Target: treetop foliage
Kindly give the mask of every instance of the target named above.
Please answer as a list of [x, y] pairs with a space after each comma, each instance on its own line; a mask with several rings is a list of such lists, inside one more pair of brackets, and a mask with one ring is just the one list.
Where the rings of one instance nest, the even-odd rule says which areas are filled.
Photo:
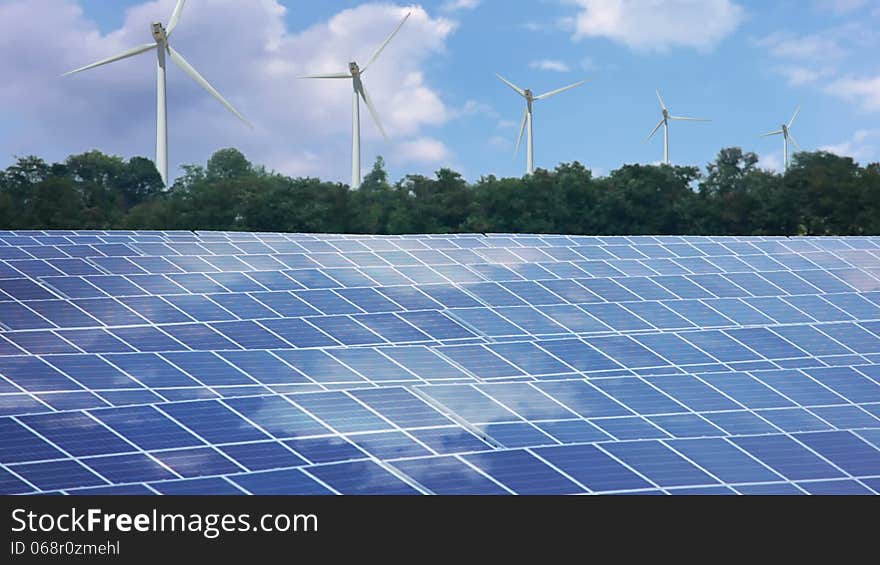
[[358, 190], [313, 178], [291, 178], [254, 165], [236, 148], [217, 151], [204, 166], [188, 164], [173, 186], [166, 190], [151, 160], [136, 156], [127, 160], [94, 151], [69, 157], [62, 163], [50, 164], [35, 156], [22, 157], [0, 174], [0, 227], [6, 229], [137, 229], [389, 234], [414, 233], [501, 232], [615, 235], [857, 235], [880, 234], [880, 163], [861, 166], [851, 159], [824, 152], [798, 153], [785, 175], [759, 168], [756, 154], [726, 147], [702, 172], [698, 167], [626, 165], [601, 178], [579, 163], [568, 163], [521, 178], [499, 178], [489, 175], [471, 184], [455, 171], [441, 168], [432, 178], [410, 174], [392, 185], [380, 157]]

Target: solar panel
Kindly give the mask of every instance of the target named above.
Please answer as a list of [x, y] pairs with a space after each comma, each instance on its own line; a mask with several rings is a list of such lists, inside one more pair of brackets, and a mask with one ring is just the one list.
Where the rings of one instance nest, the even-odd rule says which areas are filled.
[[483, 235], [367, 236], [212, 232], [0, 232], [0, 494], [80, 493], [161, 494], [566, 494], [605, 493], [880, 494], [880, 238], [667, 237], [602, 237], [495, 234]]

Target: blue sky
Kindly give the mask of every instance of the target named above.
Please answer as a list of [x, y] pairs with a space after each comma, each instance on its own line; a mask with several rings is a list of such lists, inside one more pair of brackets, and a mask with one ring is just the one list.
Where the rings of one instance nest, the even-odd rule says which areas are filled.
[[[365, 80], [392, 138], [385, 144], [363, 111], [364, 169], [381, 152], [393, 177], [451, 166], [472, 179], [488, 173], [519, 176], [524, 169], [525, 155], [512, 155], [523, 102], [492, 75], [497, 71], [518, 84], [541, 93], [586, 78], [590, 84], [535, 105], [536, 163], [543, 168], [578, 159], [602, 175], [629, 162], [656, 163], [662, 156], [662, 137], [642, 143], [661, 116], [654, 90], [658, 87], [673, 114], [712, 118], [712, 123], [675, 123], [671, 132], [671, 156], [674, 163], [704, 165], [723, 147], [737, 145], [758, 153], [767, 168], [781, 165], [781, 140], [757, 137], [787, 121], [798, 105], [803, 109], [793, 131], [804, 150], [823, 148], [852, 155], [863, 162], [880, 160], [880, 62], [869, 55], [880, 46], [880, 3], [873, 0], [810, 0], [767, 2], [738, 0], [436, 0], [413, 5], [416, 13]], [[175, 69], [168, 72], [172, 175], [179, 163], [204, 162], [214, 150], [226, 146], [240, 146], [252, 160], [291, 175], [313, 175], [343, 181], [349, 177], [350, 89], [344, 83], [320, 84], [295, 79], [302, 72], [343, 70], [350, 56], [363, 61], [406, 11], [408, 4], [347, 1], [239, 0], [188, 0], [174, 45], [257, 126], [250, 132]], [[12, 81], [0, 87], [0, 152], [4, 166], [16, 155], [37, 154], [53, 160], [93, 148], [120, 155], [154, 155], [154, 62], [147, 55], [61, 80], [57, 74], [149, 40], [149, 21], [169, 18], [174, 0], [0, 0], [0, 24], [23, 17], [29, 24], [0, 39], [1, 69]]]

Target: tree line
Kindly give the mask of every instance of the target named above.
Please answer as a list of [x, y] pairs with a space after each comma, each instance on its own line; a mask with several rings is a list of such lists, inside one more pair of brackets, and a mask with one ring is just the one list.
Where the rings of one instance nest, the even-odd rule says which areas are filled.
[[599, 178], [577, 161], [521, 178], [499, 178], [490, 174], [470, 183], [454, 170], [441, 169], [432, 177], [411, 174], [391, 184], [380, 157], [358, 190], [315, 178], [292, 178], [253, 164], [237, 149], [217, 151], [205, 165], [188, 165], [172, 187], [165, 189], [152, 161], [138, 156], [127, 160], [96, 151], [71, 156], [61, 163], [49, 163], [35, 156], [20, 158], [0, 174], [0, 229], [140, 229], [389, 234], [415, 233], [500, 232], [612, 235], [668, 234], [693, 235], [880, 235], [880, 163], [862, 166], [852, 159], [825, 152], [798, 153], [785, 175], [760, 168], [756, 154], [726, 147], [704, 170], [690, 166], [625, 165]]

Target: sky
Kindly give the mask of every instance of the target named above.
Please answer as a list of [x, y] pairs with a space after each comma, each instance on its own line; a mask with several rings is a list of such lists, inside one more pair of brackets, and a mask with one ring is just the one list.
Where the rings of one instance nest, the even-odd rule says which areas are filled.
[[[340, 0], [188, 0], [171, 44], [255, 125], [249, 130], [175, 66], [167, 71], [171, 177], [181, 175], [180, 164], [204, 164], [213, 152], [224, 147], [239, 147], [252, 162], [291, 176], [313, 176], [347, 182], [350, 177], [351, 86], [343, 81], [300, 80], [302, 74], [343, 71], [352, 58], [363, 64], [408, 11], [413, 15], [363, 79], [388, 134], [387, 142], [362, 108], [363, 165], [366, 172], [377, 155], [384, 156], [392, 180], [449, 166], [473, 181], [484, 175], [521, 176], [525, 170], [525, 154], [513, 155], [525, 102], [493, 75], [497, 72], [522, 87], [542, 93], [588, 78], [588, 84], [535, 104], [535, 165], [546, 168], [577, 160], [602, 176], [627, 163], [658, 163], [663, 156], [662, 136], [644, 141], [661, 116], [655, 90], [659, 89], [672, 114], [712, 119], [710, 123], [672, 123], [670, 156], [674, 164], [706, 166], [722, 147], [740, 146], [761, 156], [762, 166], [778, 170], [782, 163], [782, 139], [758, 137], [788, 121], [797, 107], [803, 108], [792, 132], [803, 150], [830, 150], [866, 163], [880, 160], [880, 59], [870, 54], [880, 52], [880, 0], [427, 0], [418, 4]], [[52, 161], [93, 149], [124, 157], [155, 155], [155, 59], [151, 52], [65, 78], [60, 74], [152, 40], [150, 22], [168, 22], [177, 0], [0, 0], [0, 74], [0, 166], [9, 166], [18, 156], [37, 155]]]

